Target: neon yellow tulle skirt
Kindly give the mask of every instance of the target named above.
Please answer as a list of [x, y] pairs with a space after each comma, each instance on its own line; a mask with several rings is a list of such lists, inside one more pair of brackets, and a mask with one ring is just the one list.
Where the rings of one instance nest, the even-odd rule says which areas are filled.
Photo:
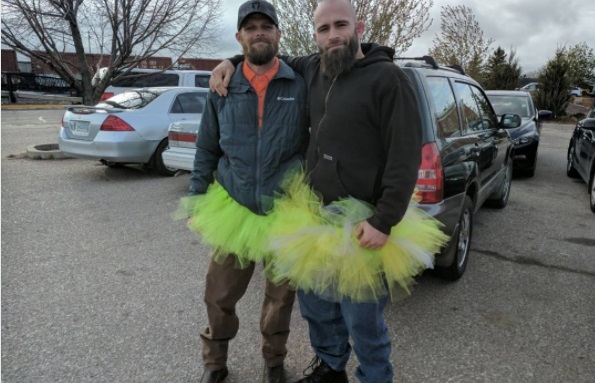
[[194, 196], [183, 197], [178, 210], [174, 215], [174, 219], [188, 218], [188, 213], [192, 218], [188, 223], [189, 229], [201, 235], [203, 243], [218, 249], [212, 254], [215, 261], [221, 263], [228, 254], [235, 254], [237, 267], [246, 268], [250, 262], [260, 262], [270, 257], [268, 250], [268, 239], [272, 224], [272, 217], [257, 215], [233, 199], [219, 183], [215, 182], [210, 186], [205, 194]]
[[357, 302], [374, 301], [388, 294], [393, 298], [409, 293], [415, 277], [425, 269], [433, 267], [434, 256], [449, 239], [441, 230], [441, 223], [417, 207], [413, 200], [402, 221], [393, 228], [385, 246], [378, 250], [370, 250], [361, 247], [353, 232], [357, 224], [373, 215], [373, 206], [352, 198], [343, 199], [324, 207], [319, 197], [306, 183], [304, 175], [287, 179], [283, 186], [285, 194], [276, 199], [273, 211], [270, 216], [275, 221], [270, 233], [269, 248], [273, 253], [271, 268], [274, 283], [288, 280], [293, 287], [337, 301], [347, 298]]

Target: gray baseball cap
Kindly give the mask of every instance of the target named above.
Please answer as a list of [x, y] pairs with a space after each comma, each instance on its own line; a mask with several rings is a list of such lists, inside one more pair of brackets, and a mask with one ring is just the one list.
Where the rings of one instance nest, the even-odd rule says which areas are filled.
[[278, 27], [278, 18], [274, 6], [270, 3], [266, 1], [260, 0], [249, 0], [242, 4], [239, 9], [238, 14], [238, 21], [237, 26], [238, 32], [241, 28], [242, 24], [247, 17], [253, 14], [257, 13], [262, 14], [266, 16], [272, 20], [274, 24]]

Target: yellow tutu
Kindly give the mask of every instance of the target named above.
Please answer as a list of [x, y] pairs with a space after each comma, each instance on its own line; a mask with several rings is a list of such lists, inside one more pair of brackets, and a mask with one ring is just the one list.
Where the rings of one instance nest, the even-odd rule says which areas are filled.
[[218, 182], [211, 184], [205, 194], [183, 197], [178, 210], [174, 215], [173, 219], [182, 219], [191, 216], [187, 227], [200, 234], [203, 242], [219, 250], [213, 253], [214, 260], [220, 263], [230, 252], [236, 255], [237, 265], [241, 268], [247, 267], [251, 261], [259, 262], [264, 260], [271, 254], [267, 254], [267, 241], [273, 218], [269, 216], [262, 216], [254, 213], [233, 199]]
[[306, 183], [303, 174], [287, 180], [283, 186], [285, 194], [275, 200], [275, 206], [271, 215], [275, 223], [271, 230], [270, 249], [273, 253], [271, 269], [274, 282], [288, 281], [294, 287], [335, 300], [347, 298], [357, 302], [376, 301], [380, 297], [390, 293], [394, 298], [397, 288], [409, 293], [415, 276], [427, 268], [433, 268], [433, 257], [447, 241], [448, 237], [440, 229], [442, 224], [417, 207], [413, 200], [402, 221], [393, 228], [385, 246], [378, 250], [370, 250], [361, 247], [354, 233], [356, 225], [373, 215], [373, 206], [352, 198], [344, 199], [323, 207], [321, 200]]

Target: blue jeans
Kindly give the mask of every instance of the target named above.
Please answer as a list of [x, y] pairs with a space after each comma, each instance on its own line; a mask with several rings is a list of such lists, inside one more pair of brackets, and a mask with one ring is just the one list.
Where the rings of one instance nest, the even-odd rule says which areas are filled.
[[383, 310], [389, 298], [383, 297], [378, 303], [356, 303], [346, 300], [335, 302], [325, 300], [315, 294], [298, 291], [298, 296], [302, 318], [307, 320], [309, 327], [310, 341], [316, 355], [336, 371], [344, 370], [349, 359], [351, 351], [349, 340], [350, 335], [353, 342], [353, 349], [360, 364], [356, 370], [356, 377], [362, 383], [393, 383], [393, 368], [390, 360], [391, 344], [383, 316]]

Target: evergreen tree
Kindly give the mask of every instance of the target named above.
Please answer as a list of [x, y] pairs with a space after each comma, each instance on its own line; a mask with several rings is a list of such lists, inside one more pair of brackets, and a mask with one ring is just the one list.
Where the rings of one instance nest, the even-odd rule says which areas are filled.
[[555, 57], [547, 62], [546, 66], [540, 71], [539, 78], [542, 88], [536, 94], [535, 100], [537, 108], [551, 110], [555, 118], [558, 118], [565, 115], [565, 109], [570, 98], [568, 90], [570, 86], [568, 74], [569, 70], [569, 62], [564, 48], [559, 48], [556, 52]]
[[510, 56], [499, 46], [489, 58], [484, 75], [484, 82], [483, 84], [486, 89], [499, 90], [514, 90], [517, 86], [521, 72], [521, 68], [515, 51], [511, 49]]

